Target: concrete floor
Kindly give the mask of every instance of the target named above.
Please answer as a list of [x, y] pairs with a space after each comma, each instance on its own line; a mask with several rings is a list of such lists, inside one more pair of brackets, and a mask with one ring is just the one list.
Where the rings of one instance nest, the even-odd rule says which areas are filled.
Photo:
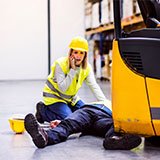
[[[130, 151], [115, 151], [105, 150], [102, 145], [103, 138], [101, 138], [90, 136], [85, 136], [79, 137], [79, 134], [71, 135], [67, 141], [59, 144], [47, 147], [43, 149], [37, 149], [32, 142], [32, 141], [28, 134], [25, 132], [22, 134], [16, 134], [12, 132], [9, 126], [8, 118], [14, 114], [20, 113], [22, 114], [26, 114], [30, 112], [35, 114], [35, 104], [41, 100], [42, 89], [45, 81], [0, 81], [0, 90], [1, 88], [0, 97], [0, 147], [0, 160], [11, 160], [45, 160], [43, 159], [52, 160], [54, 159], [59, 160], [108, 160], [112, 159], [125, 160], [147, 160], [151, 159], [154, 160], [158, 160], [160, 156], [160, 149], [152, 146], [146, 146], [143, 141], [140, 146]], [[87, 102], [96, 101], [93, 95], [85, 84], [78, 94]], [[111, 99], [110, 92], [110, 83], [106, 81], [104, 82], [100, 82], [100, 85], [108, 99]]]

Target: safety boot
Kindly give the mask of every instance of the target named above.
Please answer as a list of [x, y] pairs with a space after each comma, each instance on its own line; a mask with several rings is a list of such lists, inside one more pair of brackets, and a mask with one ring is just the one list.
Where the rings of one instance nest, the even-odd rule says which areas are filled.
[[40, 127], [36, 119], [33, 114], [29, 113], [31, 114], [26, 115], [25, 120], [24, 118], [24, 123], [26, 131], [29, 133], [32, 138], [33, 141], [35, 145], [39, 148], [43, 148], [47, 145], [48, 141], [48, 137], [47, 133], [44, 129]]
[[105, 138], [104, 142], [103, 140], [103, 145], [105, 149], [110, 150], [130, 150], [140, 145], [141, 141], [141, 137], [137, 136], [139, 135], [126, 134], [118, 135], [114, 134], [116, 135], [110, 136], [106, 135]]
[[45, 104], [42, 102], [38, 102], [36, 106], [36, 111], [35, 116], [38, 122], [40, 123], [44, 123], [43, 116], [42, 118], [41, 111], [44, 106], [45, 108]]

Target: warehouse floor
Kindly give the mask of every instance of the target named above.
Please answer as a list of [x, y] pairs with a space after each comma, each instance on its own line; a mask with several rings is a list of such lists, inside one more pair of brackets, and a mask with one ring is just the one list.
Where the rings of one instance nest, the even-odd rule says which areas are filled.
[[[0, 143], [1, 147], [0, 152], [0, 160], [36, 160], [45, 160], [43, 159], [52, 160], [54, 159], [59, 160], [108, 160], [112, 159], [125, 160], [129, 160], [133, 159], [140, 160], [147, 160], [151, 159], [154, 160], [158, 160], [160, 156], [160, 148], [144, 145], [144, 139], [140, 146], [130, 151], [115, 151], [105, 150], [102, 145], [103, 139], [101, 138], [90, 136], [85, 136], [79, 137], [79, 134], [75, 134], [69, 137], [67, 141], [59, 144], [47, 147], [43, 149], [37, 149], [32, 142], [32, 141], [28, 134], [25, 132], [22, 134], [16, 134], [12, 132], [9, 125], [8, 118], [14, 114], [26, 114], [30, 112], [35, 114], [35, 104], [41, 100], [42, 89], [43, 87], [44, 81], [0, 81], [0, 89], [1, 87], [0, 98]], [[88, 87], [84, 85], [78, 94], [87, 102], [96, 101], [93, 95], [90, 91]], [[111, 97], [110, 82], [104, 81], [99, 83], [105, 94], [108, 99], [112, 98]]]

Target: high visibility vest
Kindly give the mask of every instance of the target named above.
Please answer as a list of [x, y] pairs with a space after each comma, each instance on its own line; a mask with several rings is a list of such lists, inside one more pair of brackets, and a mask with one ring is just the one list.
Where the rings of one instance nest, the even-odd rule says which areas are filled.
[[68, 57], [62, 57], [54, 62], [51, 68], [51, 72], [47, 79], [45, 86], [43, 90], [43, 98], [45, 105], [49, 105], [54, 103], [59, 102], [69, 103], [74, 106], [78, 100], [78, 98], [73, 97], [75, 96], [82, 85], [83, 82], [90, 72], [91, 71], [91, 67], [89, 63], [87, 64], [87, 68], [85, 69], [83, 69], [80, 67], [79, 75], [75, 75], [75, 77], [73, 78], [71, 83], [67, 90], [64, 92], [61, 91], [58, 86], [57, 82], [54, 81], [54, 72], [56, 64], [60, 64], [59, 65], [64, 73], [65, 74], [67, 75], [70, 70], [69, 64], [69, 60]]

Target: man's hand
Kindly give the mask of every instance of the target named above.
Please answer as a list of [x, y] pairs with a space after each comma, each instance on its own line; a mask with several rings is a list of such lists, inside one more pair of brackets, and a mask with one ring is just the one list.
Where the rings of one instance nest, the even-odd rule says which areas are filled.
[[75, 62], [75, 58], [71, 55], [69, 58], [71, 68], [75, 70], [76, 68]]
[[50, 126], [51, 128], [55, 128], [61, 121], [62, 120], [55, 120], [50, 122]]

